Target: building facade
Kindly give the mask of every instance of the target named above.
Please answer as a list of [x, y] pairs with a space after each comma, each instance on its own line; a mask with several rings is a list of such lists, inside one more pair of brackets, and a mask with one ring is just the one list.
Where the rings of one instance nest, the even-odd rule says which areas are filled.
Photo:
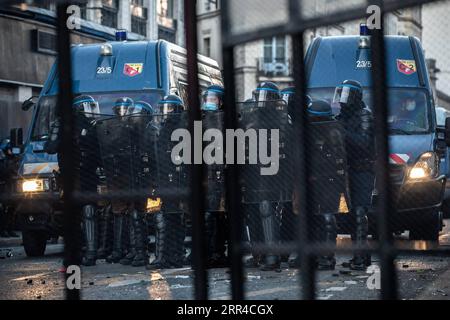
[[[25, 134], [29, 126], [33, 111], [22, 111], [21, 106], [22, 102], [31, 97], [38, 95], [56, 56], [56, 7], [54, 3], [42, 1], [27, 1], [20, 5], [0, 8], [0, 60], [4, 66], [0, 70], [0, 139], [6, 138], [11, 128], [23, 128]], [[164, 39], [184, 46], [185, 41], [183, 0], [89, 0], [80, 2], [78, 6], [81, 19], [81, 29], [73, 30], [72, 35], [72, 43], [91, 43], [114, 39], [114, 33], [116, 29], [126, 29], [129, 33], [129, 40], [158, 39]]]
[[[259, 82], [266, 81], [274, 81], [282, 88], [293, 84], [292, 71], [292, 44], [289, 36], [278, 36], [241, 45], [235, 48], [235, 61], [236, 89], [238, 101], [243, 101], [251, 97], [252, 92]], [[260, 27], [288, 22], [288, 13], [287, 3], [268, 0], [252, 1], [243, 2], [237, 1], [230, 2], [231, 31], [242, 32], [254, 30]], [[198, 20], [199, 46], [201, 53], [216, 59], [221, 64], [220, 9], [220, 0], [198, 0]], [[385, 15], [384, 24], [386, 34], [410, 35], [422, 38], [422, 20], [421, 7], [415, 7], [410, 9], [401, 10]], [[306, 18], [333, 13], [357, 6], [361, 6], [361, 0], [336, 1], [332, 0], [323, 0], [319, 1], [304, 1], [305, 6], [302, 10], [302, 15]], [[304, 44], [306, 48], [316, 36], [359, 35], [359, 24], [364, 20], [358, 20], [336, 25], [330, 25], [305, 31]]]

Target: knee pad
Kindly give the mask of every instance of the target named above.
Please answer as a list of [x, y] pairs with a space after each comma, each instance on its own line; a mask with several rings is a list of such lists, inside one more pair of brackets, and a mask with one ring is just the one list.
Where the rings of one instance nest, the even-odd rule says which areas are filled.
[[336, 217], [332, 214], [325, 214], [324, 216], [323, 214], [323, 219], [325, 230], [328, 232], [336, 232]]
[[82, 210], [83, 212], [83, 218], [88, 219], [93, 219], [95, 216], [95, 207], [92, 205], [85, 205]]
[[269, 201], [265, 200], [259, 204], [259, 211], [262, 218], [266, 218], [271, 216], [272, 215], [272, 211], [271, 204]]

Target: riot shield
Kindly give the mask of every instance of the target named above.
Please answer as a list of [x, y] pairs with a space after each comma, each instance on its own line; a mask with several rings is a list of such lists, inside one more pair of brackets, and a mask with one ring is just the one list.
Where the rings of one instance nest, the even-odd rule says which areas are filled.
[[[277, 101], [264, 102], [262, 106], [246, 103], [238, 105], [238, 128], [243, 130], [246, 137], [244, 145], [238, 146], [238, 150], [244, 150], [245, 154], [245, 164], [241, 169], [241, 187], [244, 203], [259, 203], [265, 200], [272, 202], [282, 202], [291, 201], [292, 195], [293, 171], [293, 157], [290, 150], [288, 138], [292, 129], [289, 119], [287, 109], [287, 104], [282, 100]], [[263, 174], [263, 169], [268, 167], [268, 164], [262, 164], [261, 159], [261, 149], [264, 145], [267, 151], [267, 155], [273, 155], [278, 153], [278, 158], [273, 160], [278, 162], [277, 166], [278, 170], [269, 174]], [[278, 133], [278, 141], [273, 141], [276, 137], [275, 133]], [[273, 151], [272, 142], [276, 142], [274, 146], [277, 149]]]
[[154, 156], [156, 166], [153, 167], [154, 175], [155, 195], [159, 196], [160, 190], [169, 190], [175, 194], [179, 194], [181, 196], [173, 198], [169, 201], [163, 201], [163, 207], [165, 212], [176, 212], [183, 211], [183, 206], [187, 205], [187, 198], [181, 195], [185, 194], [188, 187], [187, 167], [184, 163], [177, 164], [172, 161], [172, 149], [180, 142], [171, 140], [172, 133], [177, 129], [188, 129], [188, 114], [186, 112], [163, 115], [161, 114], [154, 115], [150, 130], [149, 131], [150, 139], [154, 140], [153, 147], [155, 151]]
[[310, 172], [310, 194], [312, 203], [313, 213], [317, 214], [338, 213], [341, 196], [348, 196], [347, 165], [344, 136], [344, 132], [341, 125], [338, 121], [311, 122], [309, 127], [310, 133], [310, 157], [308, 155]]
[[75, 188], [82, 192], [96, 192], [99, 181], [99, 177], [97, 174], [97, 170], [101, 165], [101, 160], [99, 157], [100, 152], [99, 147], [97, 133], [93, 119], [86, 117], [84, 113], [77, 112], [75, 119], [75, 144], [76, 146], [74, 151], [75, 169], [75, 173], [76, 179]]
[[[108, 192], [114, 195], [119, 194], [124, 191], [131, 191], [135, 189], [136, 185], [136, 181], [133, 168], [133, 127], [131, 126], [129, 117], [111, 117], [96, 121], [97, 133], [106, 185]], [[126, 208], [126, 204], [118, 204], [114, 200], [113, 205], [113, 211], [116, 212]]]
[[[225, 211], [225, 172], [223, 142], [221, 145], [213, 139], [209, 142], [203, 142], [203, 150], [208, 150], [208, 146], [215, 150], [211, 152], [207, 152], [207, 155], [212, 157], [210, 163], [204, 166], [204, 184], [206, 187], [207, 198], [205, 200], [205, 210], [208, 212]], [[203, 133], [206, 133], [209, 129], [214, 130], [220, 131], [221, 135], [224, 136], [224, 113], [221, 111], [215, 111], [211, 112], [204, 112], [202, 118]], [[222, 162], [212, 160], [217, 160], [220, 158]]]
[[152, 125], [152, 116], [149, 114], [132, 114], [128, 119], [130, 126], [130, 132], [132, 137], [131, 142], [131, 146], [133, 155], [132, 160], [134, 172], [134, 184], [135, 190], [138, 190], [142, 194], [150, 195], [154, 188], [154, 184], [152, 178], [155, 171], [156, 162], [155, 157], [156, 151], [155, 149], [156, 135]]

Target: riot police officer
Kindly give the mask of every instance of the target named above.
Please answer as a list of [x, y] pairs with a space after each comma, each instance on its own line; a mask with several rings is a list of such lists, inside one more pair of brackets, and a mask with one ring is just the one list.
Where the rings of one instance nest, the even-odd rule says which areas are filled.
[[[336, 87], [333, 102], [340, 104], [341, 108], [340, 114], [337, 117], [345, 129], [345, 138], [349, 169], [349, 180], [351, 211], [356, 219], [356, 229], [353, 235], [357, 245], [363, 245], [367, 244], [368, 229], [368, 210], [371, 204], [371, 197], [374, 184], [375, 139], [373, 129], [373, 119], [372, 112], [366, 106], [362, 99], [363, 95], [363, 91], [360, 82], [353, 80], [345, 80], [342, 84]], [[358, 250], [350, 262], [350, 269], [363, 270], [371, 263], [370, 259], [370, 255]]]
[[[225, 165], [213, 163], [206, 166], [205, 178], [208, 191], [207, 195], [205, 219], [207, 248], [208, 258], [207, 266], [211, 268], [226, 266], [228, 262], [226, 254], [226, 245], [228, 230], [228, 221], [225, 210], [224, 197], [225, 188], [224, 183], [224, 173]], [[214, 129], [224, 131], [223, 105], [224, 95], [224, 87], [217, 85], [211, 85], [202, 93], [202, 118], [203, 130]]]
[[[80, 95], [73, 100], [73, 111], [75, 115], [75, 149], [74, 155], [76, 166], [76, 175], [75, 190], [90, 192], [96, 193], [97, 189], [97, 169], [100, 165], [98, 154], [98, 144], [96, 132], [93, 128], [93, 121], [100, 113], [98, 104], [92, 96], [86, 95]], [[84, 239], [85, 248], [82, 259], [82, 265], [89, 266], [95, 265], [97, 256], [97, 241], [96, 204], [91, 201], [81, 203], [82, 223], [82, 228]], [[52, 124], [49, 139], [46, 144], [46, 151], [50, 154], [58, 153], [60, 146], [60, 123], [58, 118]]]
[[[310, 133], [310, 146], [309, 153], [312, 160], [310, 164], [310, 200], [312, 204], [310, 235], [313, 241], [329, 245], [336, 245], [337, 228], [335, 215], [339, 210], [340, 196], [346, 192], [346, 163], [344, 133], [340, 124], [334, 119], [330, 104], [324, 100], [313, 100], [307, 107], [307, 111]], [[317, 265], [320, 270], [334, 270], [336, 262], [334, 254], [331, 250], [320, 255], [317, 260]]]
[[[153, 123], [155, 132], [157, 151], [155, 156], [157, 166], [156, 175], [156, 190], [166, 187], [176, 191], [179, 188], [187, 187], [185, 173], [182, 166], [175, 166], [172, 162], [168, 150], [172, 149], [171, 135], [174, 129], [187, 126], [187, 120], [183, 102], [177, 95], [168, 95], [159, 101], [157, 109], [158, 115], [155, 114]], [[162, 210], [154, 214], [156, 235], [155, 244], [156, 251], [155, 254], [156, 258], [146, 268], [150, 270], [156, 269], [173, 268], [177, 268], [182, 266], [185, 260], [184, 241], [185, 236], [184, 215], [182, 204], [185, 199], [180, 197], [180, 198], [167, 201], [162, 200]]]
[[[258, 200], [259, 204], [257, 209], [251, 205], [246, 207], [251, 210], [249, 217], [249, 225], [251, 240], [253, 242], [263, 241], [265, 244], [274, 245], [279, 243], [280, 239], [280, 230], [282, 206], [271, 191], [267, 190], [260, 190], [260, 183], [255, 181], [249, 181], [256, 178], [248, 176], [246, 181], [249, 185], [248, 190], [253, 189], [251, 183], [256, 183], [255, 185], [258, 195]], [[253, 91], [253, 98], [255, 102], [256, 109], [265, 108], [260, 110], [266, 114], [262, 114], [256, 110], [255, 118], [263, 118], [261, 125], [266, 127], [266, 121], [278, 121], [275, 119], [269, 119], [273, 117], [269, 114], [269, 110], [274, 111], [281, 101], [280, 92], [278, 86], [272, 82], [264, 82], [259, 84], [257, 88]], [[280, 270], [280, 256], [274, 253], [268, 252], [262, 257], [254, 257], [254, 262], [262, 260], [260, 268], [264, 271]], [[271, 186], [265, 185], [264, 189], [268, 187], [277, 189], [275, 185]], [[256, 179], [271, 179], [269, 178], [260, 176]], [[274, 127], [278, 127], [280, 124], [274, 122]], [[271, 184], [270, 180], [263, 180], [267, 182]], [[257, 213], [252, 211], [252, 209], [256, 209]]]
[[[130, 136], [134, 139], [131, 143], [132, 147], [132, 166], [134, 174], [132, 186], [132, 190], [151, 190], [151, 179], [149, 175], [149, 157], [150, 147], [147, 141], [146, 129], [150, 122], [153, 113], [153, 109], [150, 104], [144, 101], [136, 101], [132, 108], [128, 108], [125, 113], [128, 118]], [[143, 199], [130, 203], [127, 209], [129, 245], [127, 249], [127, 253], [119, 262], [124, 265], [143, 266], [148, 264], [148, 257], [146, 249], [147, 229], [145, 221], [146, 197]]]
[[[125, 189], [131, 190], [132, 182], [133, 178], [131, 176], [132, 169], [130, 159], [132, 156], [130, 150], [130, 134], [126, 116], [134, 110], [134, 101], [128, 97], [123, 97], [116, 100], [112, 108], [115, 117], [107, 122], [105, 121], [106, 126], [112, 126], [104, 129], [100, 126], [98, 126], [103, 163], [106, 177], [108, 192], [119, 192]], [[113, 200], [111, 203], [111, 210], [113, 214], [113, 240], [112, 251], [110, 255], [105, 258], [108, 263], [116, 263], [121, 261], [128, 253], [129, 248], [125, 242], [126, 238], [125, 228], [126, 222], [131, 223], [131, 219], [125, 220], [130, 214], [127, 201], [119, 200]], [[134, 251], [130, 261], [134, 261]], [[116, 167], [120, 165], [120, 170]]]

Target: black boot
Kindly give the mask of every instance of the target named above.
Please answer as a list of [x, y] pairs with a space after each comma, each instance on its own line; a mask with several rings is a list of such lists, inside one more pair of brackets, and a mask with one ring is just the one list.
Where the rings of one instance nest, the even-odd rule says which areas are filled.
[[111, 248], [109, 240], [110, 229], [112, 217], [111, 206], [109, 205], [103, 208], [100, 216], [99, 223], [99, 244], [97, 254], [98, 259], [104, 259], [110, 254]]
[[148, 257], [146, 247], [147, 231], [146, 233], [147, 227], [144, 220], [144, 213], [134, 210], [132, 213], [132, 220], [134, 232], [134, 237], [135, 251], [136, 253], [132, 262], [132, 266], [137, 267], [146, 266], [148, 263]]
[[97, 247], [97, 234], [95, 216], [95, 209], [93, 205], [86, 205], [82, 207], [83, 227], [84, 238], [86, 249], [82, 258], [82, 265], [87, 266], [91, 266], [95, 265], [96, 261]]
[[[321, 216], [323, 221], [322, 228], [322, 242], [326, 245], [336, 245], [337, 230], [336, 219], [334, 214], [325, 214]], [[336, 261], [335, 257], [334, 252], [330, 252], [323, 255], [318, 258], [318, 270], [335, 270]]]
[[132, 214], [127, 214], [126, 217], [127, 221], [127, 225], [126, 227], [128, 231], [128, 235], [127, 233], [129, 244], [128, 242], [127, 252], [125, 256], [119, 261], [120, 264], [125, 265], [131, 265], [136, 255], [136, 244], [135, 231]]
[[[262, 224], [263, 234], [264, 241], [266, 245], [275, 245], [279, 243], [280, 237], [280, 224], [278, 219], [276, 210], [273, 205], [273, 204], [268, 201], [263, 201], [260, 205], [260, 212]], [[263, 263], [260, 269], [263, 271], [280, 271], [280, 257], [277, 255], [269, 252], [265, 255]]]
[[[367, 245], [368, 243], [367, 239], [368, 235], [368, 223], [367, 210], [364, 206], [360, 206], [355, 208], [356, 222], [355, 245], [360, 246]], [[353, 259], [349, 262], [350, 269], [355, 270], [365, 270], [371, 263], [371, 259], [369, 254], [363, 250], [356, 250]]]
[[160, 212], [155, 214], [156, 244], [155, 243], [156, 250], [155, 254], [156, 258], [152, 263], [146, 266], [146, 268], [151, 270], [155, 269], [174, 268], [178, 268], [182, 267], [185, 258], [184, 245], [185, 229], [183, 223], [183, 213], [166, 213]]
[[227, 259], [225, 255], [225, 236], [224, 234], [226, 227], [224, 219], [221, 219], [224, 213], [220, 212], [206, 212], [205, 215], [206, 240], [208, 261], [207, 262], [207, 268], [221, 268], [227, 266]]
[[114, 214], [113, 233], [113, 248], [112, 253], [105, 259], [109, 263], [116, 263], [120, 261], [120, 260], [123, 256], [122, 240], [123, 224], [123, 220], [124, 218], [122, 214]]

